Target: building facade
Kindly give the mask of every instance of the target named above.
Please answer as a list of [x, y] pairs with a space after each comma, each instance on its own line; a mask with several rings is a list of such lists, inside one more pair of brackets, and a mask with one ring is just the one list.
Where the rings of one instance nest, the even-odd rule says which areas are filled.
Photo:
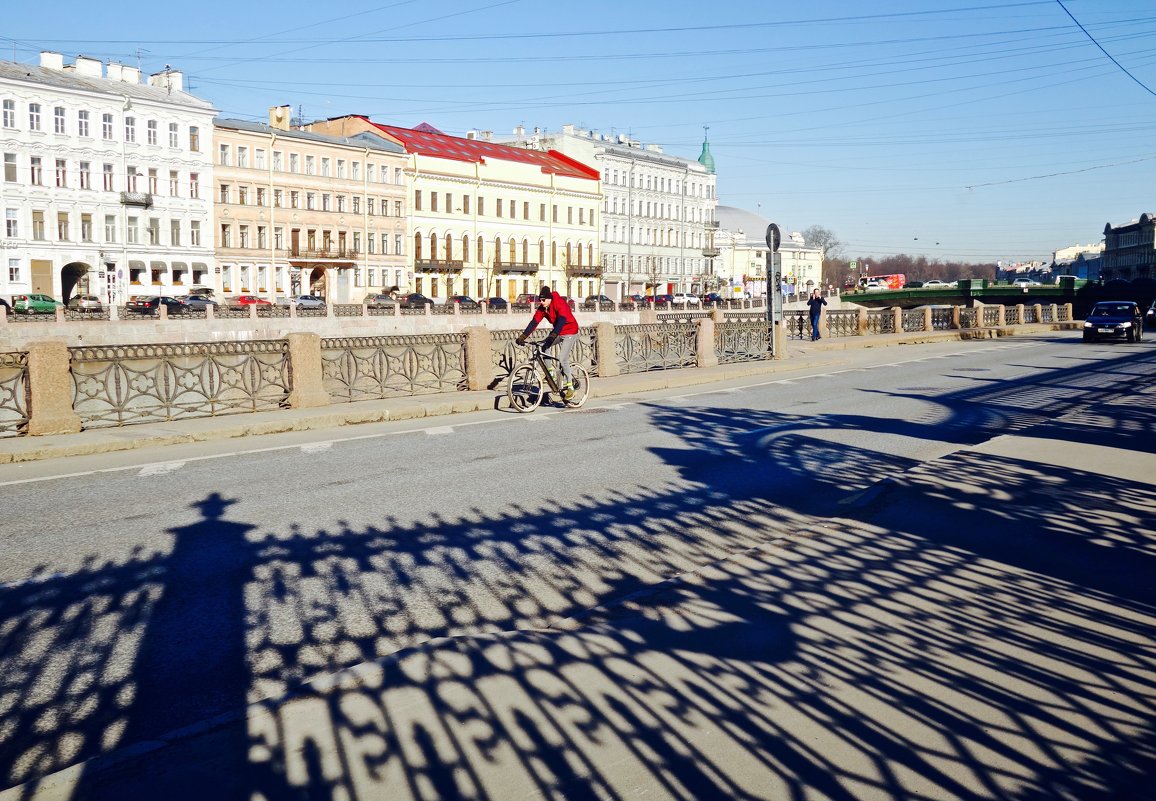
[[801, 232], [784, 233], [771, 270], [771, 258], [766, 243], [766, 231], [771, 221], [755, 213], [729, 206], [718, 206], [717, 211], [720, 229], [717, 239], [720, 252], [717, 269], [724, 282], [732, 287], [740, 287], [754, 297], [765, 295], [768, 277], [778, 273], [783, 291], [790, 293], [803, 293], [822, 286], [823, 249], [806, 246]]
[[689, 292], [696, 294], [716, 287], [715, 260], [720, 253], [714, 239], [718, 226], [714, 212], [717, 202], [713, 157], [706, 142], [698, 162], [665, 154], [660, 145], [648, 145], [624, 135], [608, 135], [566, 124], [560, 133], [515, 129], [512, 137], [499, 139], [509, 145], [538, 150], [553, 150], [598, 168], [602, 177], [601, 234], [603, 292], [617, 301], [634, 294]]
[[288, 107], [271, 108], [269, 124], [218, 118], [213, 127], [215, 229], [221, 293], [228, 294], [255, 294], [268, 298], [307, 294], [319, 295], [334, 303], [360, 303], [368, 293], [378, 293], [407, 284], [407, 196], [404, 173], [405, 155], [401, 147], [378, 137], [338, 137], [290, 129]]
[[1125, 280], [1156, 277], [1156, 213], [1143, 213], [1140, 217], [1120, 226], [1104, 225], [1104, 247], [1101, 264], [1101, 278], [1105, 281], [1120, 279]]
[[66, 66], [62, 54], [43, 52], [38, 66], [0, 61], [0, 146], [5, 164], [0, 196], [6, 226], [0, 233], [0, 294], [43, 293], [63, 301], [76, 294], [94, 294], [107, 303], [123, 303], [130, 294], [181, 294], [194, 285], [212, 283], [214, 266], [211, 200], [206, 190], [213, 185], [209, 149], [214, 111], [210, 103], [184, 92], [182, 72], [169, 70], [149, 76], [142, 84], [139, 69], [80, 56]]
[[535, 292], [543, 284], [575, 298], [597, 293], [600, 282], [599, 221], [600, 191], [597, 171], [560, 153], [527, 151], [478, 139], [448, 136], [426, 125], [411, 129], [373, 123], [364, 117], [350, 116], [309, 124], [308, 130], [342, 136], [370, 133], [402, 146], [408, 158], [405, 173], [409, 194], [408, 225], [410, 288], [440, 302], [456, 293], [481, 298], [496, 296], [512, 300], [519, 294]]

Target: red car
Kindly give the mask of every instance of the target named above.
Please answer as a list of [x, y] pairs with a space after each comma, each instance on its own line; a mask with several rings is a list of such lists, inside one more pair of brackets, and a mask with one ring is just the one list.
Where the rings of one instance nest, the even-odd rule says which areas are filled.
[[229, 300], [228, 305], [233, 306], [272, 305], [271, 301], [252, 295], [239, 295]]

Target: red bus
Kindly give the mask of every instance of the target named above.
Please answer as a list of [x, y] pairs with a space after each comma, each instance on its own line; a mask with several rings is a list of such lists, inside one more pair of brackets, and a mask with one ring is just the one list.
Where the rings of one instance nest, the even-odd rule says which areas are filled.
[[906, 284], [906, 278], [905, 274], [889, 274], [885, 275], [865, 276], [860, 278], [859, 283], [859, 288], [863, 289], [869, 284], [883, 284], [889, 289], [902, 289]]

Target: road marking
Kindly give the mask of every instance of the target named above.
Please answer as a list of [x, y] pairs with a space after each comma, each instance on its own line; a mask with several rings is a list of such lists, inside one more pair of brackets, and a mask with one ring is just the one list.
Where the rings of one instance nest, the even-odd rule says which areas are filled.
[[305, 444], [300, 446], [300, 451], [304, 454], [314, 454], [332, 450], [333, 442], [322, 442]]
[[431, 428], [425, 429], [425, 433], [430, 436], [442, 436], [449, 435], [454, 433], [454, 426], [440, 426]]
[[177, 471], [184, 467], [186, 463], [183, 461], [160, 463], [144, 466], [137, 475], [142, 477], [164, 475]]

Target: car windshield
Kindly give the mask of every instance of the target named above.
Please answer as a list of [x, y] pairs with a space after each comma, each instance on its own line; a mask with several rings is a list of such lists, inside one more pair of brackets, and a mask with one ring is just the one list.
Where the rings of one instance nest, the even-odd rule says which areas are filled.
[[1130, 304], [1116, 303], [1099, 303], [1094, 308], [1092, 314], [1095, 316], [1126, 316], [1132, 313], [1132, 308]]

